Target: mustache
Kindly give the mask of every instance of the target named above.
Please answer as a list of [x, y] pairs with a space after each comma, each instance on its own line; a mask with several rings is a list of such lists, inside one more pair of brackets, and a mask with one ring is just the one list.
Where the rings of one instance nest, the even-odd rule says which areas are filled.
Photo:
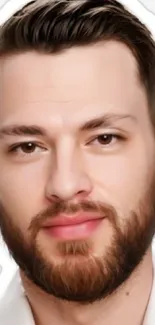
[[61, 214], [67, 214], [65, 215], [74, 214], [80, 212], [95, 212], [101, 215], [102, 216], [103, 215], [107, 217], [114, 223], [117, 219], [117, 215], [116, 211], [113, 206], [109, 205], [109, 204], [98, 201], [90, 201], [86, 200], [88, 201], [82, 201], [77, 203], [61, 201], [57, 202], [54, 202], [48, 207], [44, 210], [37, 214], [32, 220], [28, 229], [30, 231], [34, 230], [38, 231], [42, 226], [49, 218], [53, 218], [56, 217]]

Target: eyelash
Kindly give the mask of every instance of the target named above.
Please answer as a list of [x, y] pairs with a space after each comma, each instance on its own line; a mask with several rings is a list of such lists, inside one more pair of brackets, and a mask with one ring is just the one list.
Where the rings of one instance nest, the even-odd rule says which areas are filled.
[[[123, 135], [108, 133], [102, 133], [104, 134], [100, 134], [92, 139], [88, 142], [88, 145], [91, 144], [97, 140], [99, 143], [98, 139], [99, 141], [99, 138], [104, 137], [110, 137], [111, 139], [115, 139], [117, 141], [124, 141], [126, 140], [125, 137], [121, 136]], [[110, 146], [112, 141], [110, 141], [110, 144], [99, 144], [102, 146]]]
[[[88, 142], [87, 141], [87, 145], [91, 145], [93, 142], [98, 141], [98, 144], [105, 147], [110, 146], [112, 141], [108, 144], [100, 144], [99, 139], [99, 138], [104, 137], [102, 138], [107, 137], [108, 139], [108, 136], [111, 140], [113, 139], [115, 139], [117, 141], [125, 141], [125, 137], [121, 136], [122, 135], [107, 133], [102, 133], [104, 134], [100, 134], [92, 139]], [[24, 153], [24, 150], [22, 154], [29, 155], [33, 154], [35, 150], [37, 147], [45, 151], [46, 149], [44, 148], [40, 145], [35, 142], [31, 141], [27, 141], [29, 142], [22, 142], [15, 145], [12, 145], [9, 149], [9, 153], [17, 153], [18, 149], [21, 149], [22, 152], [22, 146], [30, 144], [33, 146], [34, 146], [34, 151], [29, 153]]]
[[44, 148], [40, 145], [35, 142], [31, 141], [26, 141], [28, 142], [22, 142], [15, 145], [12, 145], [9, 149], [9, 153], [13, 153], [11, 154], [17, 153], [18, 149], [21, 149], [22, 153], [26, 155], [30, 155], [34, 153], [33, 152], [31, 153], [24, 153], [24, 151], [22, 151], [22, 147], [25, 145], [32, 144], [30, 145], [34, 146], [35, 150], [37, 148], [39, 148], [45, 151], [46, 149]]

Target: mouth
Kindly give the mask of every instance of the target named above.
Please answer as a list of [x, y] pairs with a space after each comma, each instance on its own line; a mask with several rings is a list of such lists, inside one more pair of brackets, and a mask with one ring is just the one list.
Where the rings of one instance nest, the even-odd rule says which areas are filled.
[[50, 220], [45, 223], [43, 227], [44, 227], [45, 232], [50, 236], [56, 238], [60, 240], [75, 240], [87, 238], [96, 230], [103, 221], [105, 218], [98, 215], [90, 214], [79, 214], [75, 216], [71, 216], [61, 215]]

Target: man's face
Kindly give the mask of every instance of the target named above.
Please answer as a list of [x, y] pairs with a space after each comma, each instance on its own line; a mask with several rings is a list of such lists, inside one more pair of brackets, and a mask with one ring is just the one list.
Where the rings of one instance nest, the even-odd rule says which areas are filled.
[[[116, 289], [125, 281], [138, 265], [150, 245], [155, 229], [154, 213], [155, 209], [154, 200], [155, 176], [154, 165], [155, 159], [154, 138], [149, 117], [145, 91], [139, 80], [136, 61], [127, 47], [117, 42], [108, 42], [103, 44], [74, 48], [55, 55], [47, 55], [30, 52], [3, 58], [0, 62], [1, 71], [0, 150], [0, 223], [3, 236], [14, 258], [29, 279], [46, 292], [64, 299], [88, 303], [105, 297]], [[71, 223], [86, 218], [90, 220], [80, 225], [54, 226], [54, 222], [67, 220]], [[44, 227], [49, 219], [53, 227], [48, 228]]]

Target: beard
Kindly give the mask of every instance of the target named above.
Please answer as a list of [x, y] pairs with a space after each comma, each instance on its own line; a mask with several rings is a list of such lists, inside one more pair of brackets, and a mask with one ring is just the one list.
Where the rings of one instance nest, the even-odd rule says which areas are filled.
[[[62, 202], [54, 202], [50, 207], [33, 218], [29, 227], [29, 240], [26, 240], [24, 235], [18, 226], [13, 221], [2, 204], [0, 204], [0, 224], [2, 235], [12, 257], [28, 279], [46, 293], [63, 300], [85, 304], [91, 303], [105, 298], [114, 293], [130, 276], [137, 267], [142, 261], [152, 241], [155, 230], [155, 203], [154, 196], [155, 182], [149, 188], [145, 195], [139, 203], [137, 211], [131, 211], [126, 218], [123, 218], [123, 224], [120, 226], [120, 218], [113, 206], [105, 204], [101, 202], [84, 201], [77, 204]], [[66, 214], [80, 212], [78, 211], [92, 212], [96, 212], [106, 217], [111, 225], [113, 230], [113, 235], [111, 239], [110, 244], [106, 247], [102, 256], [96, 256], [92, 252], [93, 243], [91, 240], [65, 241], [57, 242], [57, 250], [61, 256], [61, 261], [58, 262], [54, 257], [49, 261], [39, 246], [37, 239], [38, 232], [40, 231], [44, 222], [48, 219], [62, 213]]]

